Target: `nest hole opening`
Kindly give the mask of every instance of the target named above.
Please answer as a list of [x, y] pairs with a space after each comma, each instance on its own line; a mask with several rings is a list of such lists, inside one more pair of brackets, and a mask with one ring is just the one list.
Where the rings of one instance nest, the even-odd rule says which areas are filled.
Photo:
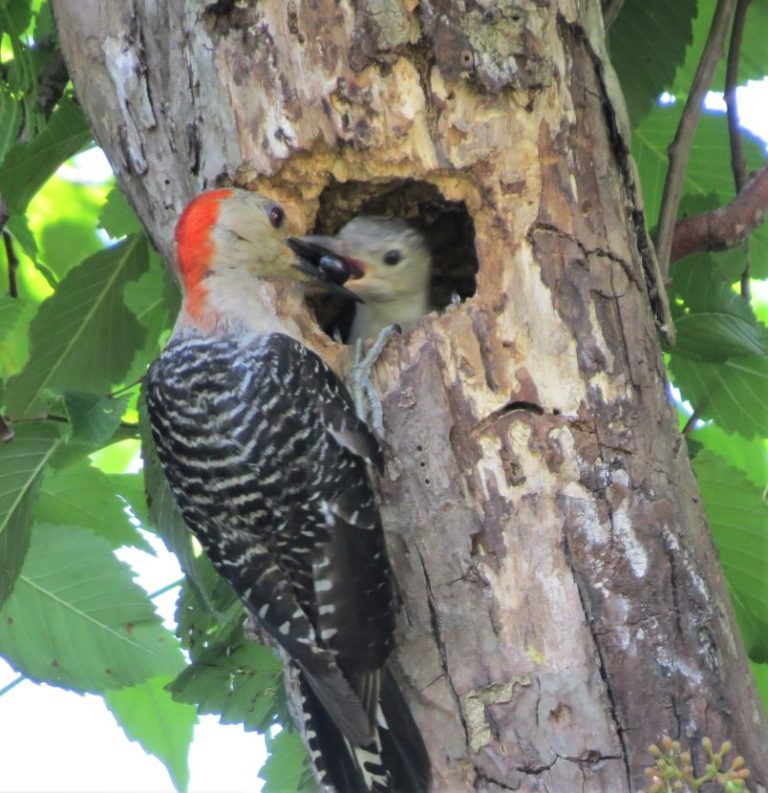
[[[409, 179], [394, 179], [383, 181], [333, 181], [321, 192], [313, 234], [336, 235], [354, 216], [373, 215], [404, 219], [424, 235], [432, 255], [432, 268], [430, 284], [430, 301], [432, 309], [440, 311], [452, 303], [464, 301], [475, 294], [478, 263], [475, 248], [475, 233], [474, 224], [464, 202], [448, 201], [435, 185], [429, 182]], [[354, 314], [354, 304], [342, 298], [313, 296], [307, 299], [324, 331], [333, 337], [339, 337], [346, 343]]]

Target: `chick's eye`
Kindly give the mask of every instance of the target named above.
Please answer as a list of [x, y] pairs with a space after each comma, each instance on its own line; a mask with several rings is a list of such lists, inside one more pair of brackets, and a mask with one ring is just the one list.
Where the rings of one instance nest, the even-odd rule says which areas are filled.
[[390, 266], [395, 265], [401, 261], [401, 255], [399, 250], [394, 249], [386, 252], [383, 258], [384, 263]]
[[268, 213], [269, 221], [274, 228], [279, 228], [282, 226], [285, 216], [284, 210], [279, 205], [274, 205], [268, 209]]

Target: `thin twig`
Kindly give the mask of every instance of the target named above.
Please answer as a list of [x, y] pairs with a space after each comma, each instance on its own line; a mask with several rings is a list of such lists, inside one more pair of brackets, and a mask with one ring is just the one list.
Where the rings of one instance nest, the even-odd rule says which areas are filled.
[[168, 584], [164, 586], [159, 589], [154, 591], [147, 596], [151, 599], [154, 599], [164, 594], [169, 591], [182, 585], [186, 579], [186, 577], [181, 577], [175, 581]]
[[[732, 167], [735, 187], [737, 194], [741, 192], [747, 180], [747, 167], [742, 144], [736, 93], [743, 35], [747, 10], [752, 0], [738, 0], [733, 20], [727, 64], [724, 96], [726, 104]], [[750, 268], [748, 244], [745, 242], [744, 251], [745, 261], [741, 279], [741, 294], [746, 300], [750, 299]]]
[[710, 30], [686, 101], [674, 139], [668, 149], [669, 166], [664, 187], [655, 242], [658, 260], [664, 278], [668, 275], [672, 242], [690, 149], [700, 115], [703, 98], [710, 86], [715, 68], [722, 57], [725, 37], [737, 0], [718, 0]]
[[17, 686], [26, 679], [26, 675], [20, 675], [12, 681], [1, 689], [0, 690], [0, 698]]
[[8, 268], [8, 293], [11, 298], [18, 298], [18, 286], [16, 276], [19, 264], [19, 260], [16, 254], [13, 242], [13, 238], [7, 230], [3, 229], [2, 236], [5, 249]]
[[674, 262], [695, 252], [725, 250], [741, 244], [764, 219], [768, 213], [768, 166], [767, 164], [749, 178], [742, 190], [730, 204], [708, 212], [681, 220], [676, 224], [669, 261]]
[[138, 379], [115, 390], [106, 394], [105, 397], [108, 398], [115, 398], [130, 390], [143, 382], [145, 376], [143, 376], [138, 378]]
[[697, 412], [698, 411], [694, 410], [682, 430], [682, 434], [686, 436], [694, 429], [695, 422], [697, 421], [699, 417]]
[[[45, 421], [49, 421], [68, 424], [72, 421], [66, 416], [58, 415], [45, 412], [34, 416], [25, 416], [14, 418], [8, 416], [8, 420], [14, 423], [28, 423]], [[122, 421], [118, 425], [118, 429], [128, 430], [132, 433], [139, 431], [139, 424]]]

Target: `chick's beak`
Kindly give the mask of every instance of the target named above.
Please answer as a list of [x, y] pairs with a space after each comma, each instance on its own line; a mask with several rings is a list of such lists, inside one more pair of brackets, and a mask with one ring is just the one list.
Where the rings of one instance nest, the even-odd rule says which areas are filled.
[[357, 302], [363, 302], [358, 295], [343, 286], [348, 281], [362, 278], [364, 274], [363, 263], [347, 255], [339, 241], [332, 237], [311, 235], [302, 237], [290, 237], [286, 240], [287, 246], [299, 257], [294, 266], [310, 277], [311, 281], [322, 287], [327, 291], [344, 296]]

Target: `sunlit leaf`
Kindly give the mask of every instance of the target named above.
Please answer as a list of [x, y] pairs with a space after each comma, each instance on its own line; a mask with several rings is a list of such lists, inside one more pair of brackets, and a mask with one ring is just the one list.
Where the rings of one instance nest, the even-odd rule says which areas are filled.
[[144, 376], [149, 365], [161, 352], [177, 316], [180, 302], [180, 295], [178, 287], [173, 277], [163, 265], [158, 255], [152, 250], [147, 271], [135, 282], [127, 285], [125, 292], [125, 303], [134, 313], [139, 321], [147, 330], [146, 343], [137, 353], [127, 377], [129, 382]]
[[749, 654], [756, 660], [768, 660], [768, 549], [768, 505], [764, 502], [761, 491], [747, 480], [744, 474], [728, 465], [724, 459], [709, 452], [702, 452], [693, 459], [693, 466], [699, 483], [703, 501], [729, 586], [755, 624], [760, 626]]
[[674, 354], [670, 358], [670, 368], [676, 384], [681, 390], [684, 399], [690, 401], [701, 419], [714, 419], [723, 430], [738, 433], [746, 438], [751, 438], [757, 435], [768, 435], [768, 412], [765, 408], [765, 395], [768, 390], [768, 357], [747, 355], [722, 362], [699, 362]]
[[4, 602], [13, 588], [27, 552], [31, 526], [41, 480], [50, 459], [61, 441], [58, 428], [49, 423], [37, 422], [14, 427], [15, 437], [11, 442], [0, 444], [0, 605]]
[[38, 521], [54, 525], [72, 525], [87, 528], [107, 540], [113, 548], [129, 545], [151, 553], [151, 548], [132, 523], [126, 511], [126, 505], [116, 487], [116, 482], [108, 475], [91, 465], [86, 458], [66, 467], [48, 471], [42, 484], [35, 514]]
[[23, 371], [8, 382], [6, 399], [11, 415], [27, 415], [36, 411], [44, 404], [46, 390], [72, 390], [105, 393], [125, 375], [136, 351], [144, 342], [145, 332], [123, 302], [122, 294], [125, 284], [142, 273], [147, 263], [146, 241], [138, 235], [96, 254], [71, 271], [59, 286], [55, 294], [43, 304], [31, 325], [31, 348], [30, 359]]
[[90, 131], [81, 110], [72, 99], [62, 98], [46, 127], [34, 140], [15, 144], [8, 152], [4, 162], [0, 167], [0, 192], [11, 212], [22, 214], [27, 204], [32, 197], [63, 162], [84, 147], [91, 139]]
[[29, 225], [39, 242], [39, 257], [56, 275], [59, 280], [86, 257], [106, 246], [96, 229], [96, 221], [107, 190], [106, 185], [70, 181], [62, 176], [61, 169], [44, 184], [29, 203], [27, 210]]
[[15, 142], [21, 129], [22, 117], [22, 111], [19, 103], [8, 86], [0, 83], [0, 164], [3, 160], [8, 150]]
[[161, 676], [133, 686], [105, 692], [104, 699], [128, 738], [139, 743], [146, 752], [155, 756], [165, 765], [176, 789], [181, 793], [187, 790], [189, 781], [188, 754], [197, 717], [195, 707], [175, 701], [165, 687], [171, 678]]
[[241, 640], [230, 645], [220, 645], [201, 653], [199, 659], [186, 668], [169, 687], [175, 700], [197, 705], [200, 714], [218, 714], [222, 724], [242, 723], [248, 729], [264, 730], [274, 722], [278, 711], [276, 699], [282, 688], [282, 666], [271, 649], [252, 642]]
[[118, 238], [141, 231], [142, 227], [140, 222], [125, 198], [123, 193], [117, 186], [113, 186], [108, 195], [99, 215], [98, 226], [103, 229], [113, 238]]
[[265, 735], [269, 754], [267, 760], [259, 773], [259, 777], [265, 781], [265, 793], [298, 793], [302, 788], [307, 769], [307, 757], [305, 748], [297, 731], [289, 728], [284, 728], [275, 736]]
[[115, 558], [108, 542], [83, 528], [37, 524], [32, 534], [29, 550], [15, 587], [0, 613], [0, 652], [16, 670], [33, 680], [82, 691], [97, 692], [142, 682], [153, 677], [176, 674], [183, 665], [177, 642], [162, 626], [146, 593], [133, 582], [130, 568]]
[[720, 455], [732, 466], [743, 472], [751, 482], [762, 490], [768, 485], [768, 447], [764, 438], [759, 437], [748, 440], [737, 434], [728, 434], [715, 424], [711, 423], [705, 426], [694, 428], [688, 437], [701, 444], [705, 448]]
[[33, 234], [28, 225], [26, 215], [13, 215], [8, 220], [6, 224], [6, 228], [11, 234], [16, 244], [20, 245], [23, 250], [34, 263], [38, 254], [37, 243]]
[[0, 294], [0, 344], [4, 340], [5, 336], [10, 333], [21, 319], [28, 304], [24, 300], [11, 297], [7, 294]]

